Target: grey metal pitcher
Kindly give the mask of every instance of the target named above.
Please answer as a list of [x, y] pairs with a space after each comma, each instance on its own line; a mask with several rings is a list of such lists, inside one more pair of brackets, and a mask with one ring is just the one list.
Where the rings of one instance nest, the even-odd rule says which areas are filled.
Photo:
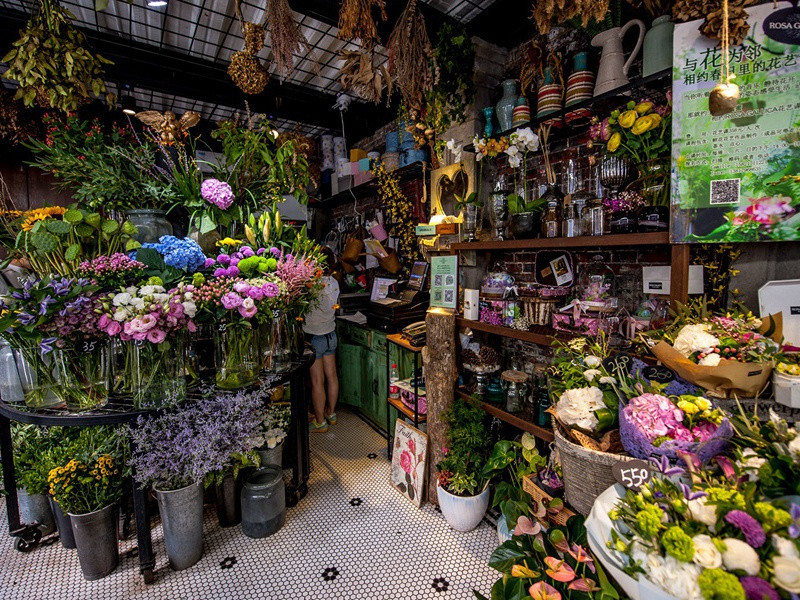
[[91, 581], [99, 579], [111, 573], [117, 567], [119, 560], [117, 533], [117, 519], [118, 511], [117, 506], [112, 504], [100, 510], [84, 514], [70, 514], [71, 523], [73, 534], [76, 544], [79, 562], [84, 579]]
[[154, 490], [158, 503], [164, 534], [166, 549], [170, 565], [175, 570], [181, 570], [189, 568], [199, 561], [203, 553], [203, 492], [201, 481], [177, 490], [167, 491]]

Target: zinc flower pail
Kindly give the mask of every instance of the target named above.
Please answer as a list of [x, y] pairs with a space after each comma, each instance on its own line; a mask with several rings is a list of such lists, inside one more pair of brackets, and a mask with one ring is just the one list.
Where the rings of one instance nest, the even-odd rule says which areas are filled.
[[203, 555], [203, 489], [200, 481], [176, 490], [162, 491], [154, 488], [158, 504], [162, 523], [167, 554], [170, 565], [174, 570], [184, 570], [196, 564]]
[[454, 529], [465, 532], [475, 529], [480, 523], [488, 509], [490, 496], [490, 489], [487, 485], [479, 495], [464, 497], [453, 495], [437, 484], [437, 495], [442, 513], [449, 525]]
[[102, 578], [114, 571], [119, 562], [119, 555], [117, 533], [117, 506], [112, 504], [94, 512], [83, 514], [69, 514], [80, 566], [84, 579], [91, 581]]

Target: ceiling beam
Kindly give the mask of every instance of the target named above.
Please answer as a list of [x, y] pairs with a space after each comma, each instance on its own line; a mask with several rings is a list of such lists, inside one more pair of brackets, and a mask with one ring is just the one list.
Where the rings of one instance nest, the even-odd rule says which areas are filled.
[[[91, 48], [115, 63], [106, 67], [106, 80], [129, 83], [135, 87], [178, 96], [209, 103], [243, 109], [246, 100], [253, 112], [265, 114], [273, 118], [284, 118], [334, 130], [342, 128], [339, 112], [333, 108], [335, 95], [288, 82], [282, 82], [272, 75], [265, 91], [256, 96], [247, 96], [236, 87], [227, 75], [227, 64], [201, 59], [187, 54], [126, 39], [109, 33], [80, 28], [85, 35]], [[390, 108], [380, 105], [356, 103], [345, 114], [345, 127], [351, 140], [359, 139], [393, 118], [395, 113]], [[29, 15], [20, 11], [1, 9], [0, 14], [0, 51], [4, 54], [17, 38]]]

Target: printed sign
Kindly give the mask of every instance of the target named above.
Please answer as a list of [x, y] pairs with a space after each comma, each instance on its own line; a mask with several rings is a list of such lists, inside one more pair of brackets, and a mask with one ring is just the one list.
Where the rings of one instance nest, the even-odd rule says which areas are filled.
[[458, 279], [457, 275], [458, 265], [458, 258], [455, 254], [446, 256], [437, 256], [431, 258], [431, 275], [430, 306], [455, 309], [457, 302], [457, 295]]
[[394, 487], [420, 508], [423, 499], [427, 459], [427, 435], [414, 427], [406, 423], [401, 419], [397, 419], [395, 427], [395, 433], [390, 474], [390, 483]]
[[723, 56], [718, 41], [706, 38], [699, 33], [700, 20], [676, 25], [673, 48], [673, 131], [672, 240], [676, 242], [741, 242], [800, 239], [800, 130], [800, 14], [788, 1], [748, 7], [750, 31], [742, 45], [730, 48], [730, 69], [741, 92], [737, 108], [728, 114], [712, 118], [708, 108], [708, 94], [719, 81], [724, 67]]
[[636, 459], [626, 462], [617, 462], [612, 467], [612, 472], [617, 482], [629, 489], [637, 490], [643, 485], [650, 481], [652, 474], [651, 468], [649, 464], [642, 460]]

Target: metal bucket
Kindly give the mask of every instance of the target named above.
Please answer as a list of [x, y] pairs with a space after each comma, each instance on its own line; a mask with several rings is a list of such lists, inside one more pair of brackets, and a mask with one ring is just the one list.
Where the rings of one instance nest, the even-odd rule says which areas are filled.
[[199, 561], [203, 553], [203, 492], [201, 481], [173, 491], [166, 491], [154, 490], [157, 498], [164, 534], [166, 549], [170, 565], [175, 570], [181, 570], [189, 568]]
[[219, 524], [222, 528], [235, 526], [241, 522], [240, 495], [240, 486], [238, 478], [235, 478], [231, 473], [223, 477], [222, 483], [215, 485], [216, 501], [216, 508]]
[[49, 496], [49, 504], [54, 517], [60, 540], [62, 546], [67, 549], [76, 549], [76, 544], [71, 525], [71, 518], [61, 510], [60, 506]]
[[84, 579], [91, 581], [102, 578], [114, 571], [118, 564], [119, 558], [117, 535], [117, 519], [118, 511], [116, 505], [110, 505], [97, 511], [80, 515], [70, 514], [71, 525], [81, 569]]
[[38, 524], [43, 536], [47, 536], [55, 532], [56, 528], [54, 517], [49, 505], [47, 496], [43, 494], [39, 494], [29, 495], [25, 489], [18, 489], [18, 501], [21, 523], [29, 525]]
[[274, 465], [260, 468], [251, 473], [244, 484], [241, 496], [242, 518], [242, 532], [250, 538], [262, 538], [273, 534], [281, 528], [285, 520], [286, 509], [285, 498], [285, 487], [282, 477], [282, 470]]
[[263, 467], [271, 465], [282, 467], [283, 443], [282, 441], [273, 448], [268, 448], [266, 445], [256, 449], [257, 452], [260, 458], [260, 466]]

